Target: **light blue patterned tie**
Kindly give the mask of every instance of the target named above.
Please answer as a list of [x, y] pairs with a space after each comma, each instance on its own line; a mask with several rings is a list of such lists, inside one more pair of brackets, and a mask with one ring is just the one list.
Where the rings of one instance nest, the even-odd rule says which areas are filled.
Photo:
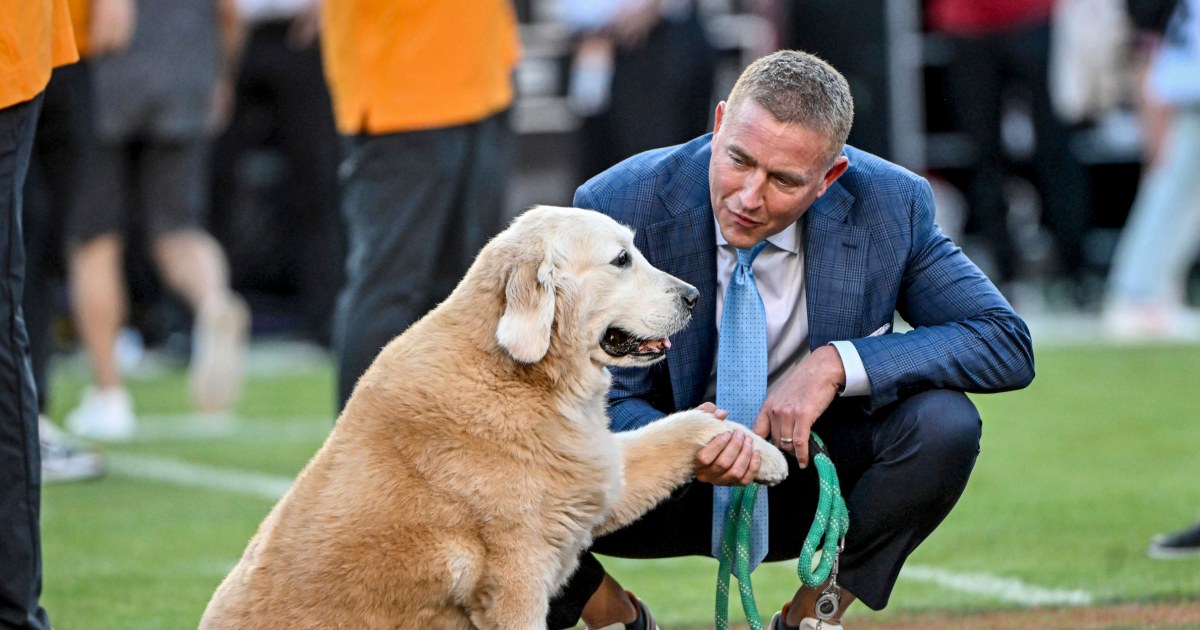
[[[768, 371], [766, 319], [764, 306], [758, 291], [751, 266], [754, 259], [768, 243], [763, 240], [749, 249], [737, 249], [738, 260], [727, 286], [719, 330], [716, 405], [729, 413], [728, 419], [751, 428], [766, 396]], [[768, 550], [768, 507], [765, 492], [760, 492], [754, 508], [749, 561], [751, 571], [765, 558]], [[720, 557], [726, 519], [731, 497], [736, 487], [715, 486], [713, 501], [712, 550], [714, 557]]]

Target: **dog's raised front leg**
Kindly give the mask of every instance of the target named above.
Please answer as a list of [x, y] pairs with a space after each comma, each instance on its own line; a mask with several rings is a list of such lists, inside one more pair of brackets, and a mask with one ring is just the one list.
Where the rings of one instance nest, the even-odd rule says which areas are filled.
[[670, 415], [637, 430], [616, 434], [621, 449], [625, 485], [618, 501], [592, 533], [598, 536], [619, 529], [646, 513], [694, 475], [694, 454], [716, 436], [725, 432], [736, 430], [754, 434], [754, 448], [760, 455], [760, 468], [755, 480], [773, 485], [787, 477], [787, 464], [781, 452], [772, 445], [741, 426], [716, 419], [711, 413], [695, 410], [687, 410]]

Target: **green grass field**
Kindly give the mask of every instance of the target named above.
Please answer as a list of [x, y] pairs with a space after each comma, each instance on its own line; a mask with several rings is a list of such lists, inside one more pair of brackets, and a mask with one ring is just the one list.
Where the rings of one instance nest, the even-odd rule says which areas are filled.
[[[848, 617], [849, 624], [931, 611], [988, 611], [1032, 604], [1196, 602], [1200, 599], [1200, 560], [1154, 561], [1144, 555], [1151, 535], [1187, 525], [1200, 513], [1200, 348], [1189, 346], [1038, 348], [1036, 381], [1025, 391], [975, 398], [984, 416], [983, 451], [966, 494], [950, 517], [912, 557], [884, 614], [861, 610]], [[130, 381], [144, 429], [134, 442], [105, 448], [113, 471], [100, 481], [45, 487], [43, 496], [44, 602], [59, 630], [193, 629], [212, 591], [235, 562], [278, 491], [308, 460], [331, 426], [333, 385], [328, 364], [300, 362], [302, 367], [252, 375], [236, 422], [204, 421], [188, 416], [183, 375], [170, 373]], [[716, 561], [693, 558], [658, 562], [611, 561], [607, 564], [620, 581], [650, 603], [664, 628], [711, 628]], [[760, 611], [768, 617], [796, 588], [795, 565], [775, 562], [754, 573]], [[69, 366], [57, 371], [52, 416], [60, 421], [83, 385], [83, 373]]]

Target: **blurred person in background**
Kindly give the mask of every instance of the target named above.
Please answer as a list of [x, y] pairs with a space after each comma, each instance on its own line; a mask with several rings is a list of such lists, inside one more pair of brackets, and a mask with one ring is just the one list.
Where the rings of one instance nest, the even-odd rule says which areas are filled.
[[239, 397], [250, 318], [245, 302], [230, 290], [227, 263], [219, 244], [202, 228], [206, 211], [207, 153], [210, 138], [227, 116], [241, 29], [231, 0], [140, 0], [135, 3], [136, 19], [127, 47], [91, 58], [96, 139], [94, 155], [85, 173], [82, 197], [67, 225], [70, 286], [75, 325], [92, 367], [92, 382], [79, 405], [67, 415], [67, 427], [77, 435], [98, 440], [126, 440], [135, 433], [136, 421], [132, 401], [123, 384], [115, 354], [116, 342], [128, 308], [121, 260], [128, 229], [143, 229], [154, 261], [164, 283], [181, 297], [194, 314], [193, 345], [189, 375], [192, 403], [202, 413], [217, 413], [229, 410]]
[[43, 483], [89, 479], [104, 474], [103, 456], [66, 435], [44, 414], [50, 394], [49, 367], [54, 349], [53, 329], [60, 313], [56, 299], [65, 276], [62, 227], [76, 209], [92, 146], [92, 103], [87, 56], [118, 51], [128, 44], [134, 24], [133, 0], [68, 0], [73, 29], [81, 61], [55, 70], [45, 90], [25, 190], [24, 226], [26, 249], [26, 280], [23, 302], [29, 335], [32, 368], [38, 392], [39, 430]]
[[[1190, 316], [1186, 304], [1186, 280], [1200, 248], [1200, 0], [1130, 1], [1129, 9], [1149, 55], [1141, 89], [1147, 168], [1114, 256], [1102, 318], [1110, 333], [1120, 338], [1146, 339], [1170, 338], [1182, 332]], [[1157, 536], [1149, 543], [1148, 556], [1162, 559], [1200, 557], [1200, 519], [1182, 530]]]
[[520, 50], [515, 13], [509, 0], [442, 1], [340, 0], [322, 3], [323, 55], [337, 126], [344, 139], [344, 161], [341, 167], [342, 212], [348, 231], [346, 282], [338, 301], [334, 331], [339, 409], [345, 404], [355, 384], [382, 347], [448, 295], [487, 240], [500, 230], [506, 219], [506, 197], [513, 164], [513, 136], [507, 116], [513, 97], [512, 75]]
[[708, 129], [717, 54], [707, 37], [695, 0], [559, 0], [563, 18], [578, 34], [573, 60], [568, 98], [574, 110], [584, 118], [581, 132], [577, 182], [582, 182], [627, 157], [646, 150], [679, 143], [704, 133]]
[[[1142, 109], [1148, 112], [1146, 120], [1156, 124], [1160, 115], [1166, 123], [1159, 126], [1146, 125], [1147, 146], [1146, 169], [1126, 225], [1121, 234], [1110, 271], [1102, 318], [1110, 334], [1122, 338], [1170, 338], [1184, 332], [1195, 316], [1189, 312], [1186, 298], [1188, 277], [1200, 249], [1200, 3], [1195, 0], [1177, 0], [1164, 29], [1158, 32], [1153, 24], [1141, 24], [1144, 39], [1154, 40], [1142, 88]], [[1200, 532], [1191, 532], [1193, 546], [1200, 546]]]
[[344, 264], [344, 237], [337, 205], [337, 176], [339, 145], [319, 51], [319, 0], [237, 0], [238, 12], [248, 30], [234, 89], [234, 107], [228, 128], [217, 138], [212, 157], [212, 206], [210, 226], [231, 260], [234, 286], [284, 289], [288, 309], [298, 316], [303, 336], [326, 347], [330, 346], [331, 322]]
[[1120, 6], [1124, 10], [1130, 32], [1129, 43], [1124, 52], [1129, 56], [1130, 83], [1129, 88], [1132, 104], [1135, 108], [1141, 133], [1141, 153], [1143, 172], [1148, 171], [1155, 165], [1162, 154], [1162, 146], [1171, 122], [1171, 106], [1159, 100], [1147, 82], [1151, 65], [1162, 43], [1163, 36], [1179, 0], [1128, 0]]
[[944, 35], [953, 50], [946, 77], [947, 98], [951, 99], [955, 126], [969, 137], [971, 148], [966, 195], [972, 222], [981, 232], [993, 252], [993, 280], [1010, 295], [1021, 271], [1019, 249], [1009, 228], [1005, 183], [1013, 171], [1002, 135], [1005, 105], [1014, 95], [1027, 104], [1034, 133], [1033, 182], [1039, 194], [1043, 220], [1055, 238], [1059, 266], [1077, 306], [1087, 300], [1082, 283], [1084, 273], [1083, 236], [1091, 221], [1089, 184], [1086, 169], [1070, 150], [1070, 130], [1052, 109], [1048, 86], [1051, 17], [1055, 0], [926, 0], [926, 16], [930, 30]]
[[38, 440], [37, 392], [30, 366], [29, 347], [22, 306], [25, 257], [22, 229], [25, 178], [29, 168], [42, 95], [50, 79], [52, 68], [77, 61], [78, 57], [66, 0], [0, 0], [0, 90], [0, 217], [4, 231], [0, 243], [0, 280], [4, 285], [0, 308], [4, 322], [0, 343], [0, 569], [0, 628], [47, 630], [51, 627], [48, 615], [39, 602], [42, 589], [42, 566], [40, 532], [40, 456]]

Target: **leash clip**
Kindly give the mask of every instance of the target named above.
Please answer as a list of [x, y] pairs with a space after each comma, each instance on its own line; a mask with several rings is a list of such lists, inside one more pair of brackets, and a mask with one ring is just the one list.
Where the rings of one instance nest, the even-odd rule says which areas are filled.
[[825, 622], [832, 620], [840, 608], [840, 588], [837, 584], [837, 577], [841, 554], [844, 547], [844, 537], [838, 543], [831, 568], [829, 581], [816, 601], [815, 606], [815, 613], [818, 619], [818, 629]]

